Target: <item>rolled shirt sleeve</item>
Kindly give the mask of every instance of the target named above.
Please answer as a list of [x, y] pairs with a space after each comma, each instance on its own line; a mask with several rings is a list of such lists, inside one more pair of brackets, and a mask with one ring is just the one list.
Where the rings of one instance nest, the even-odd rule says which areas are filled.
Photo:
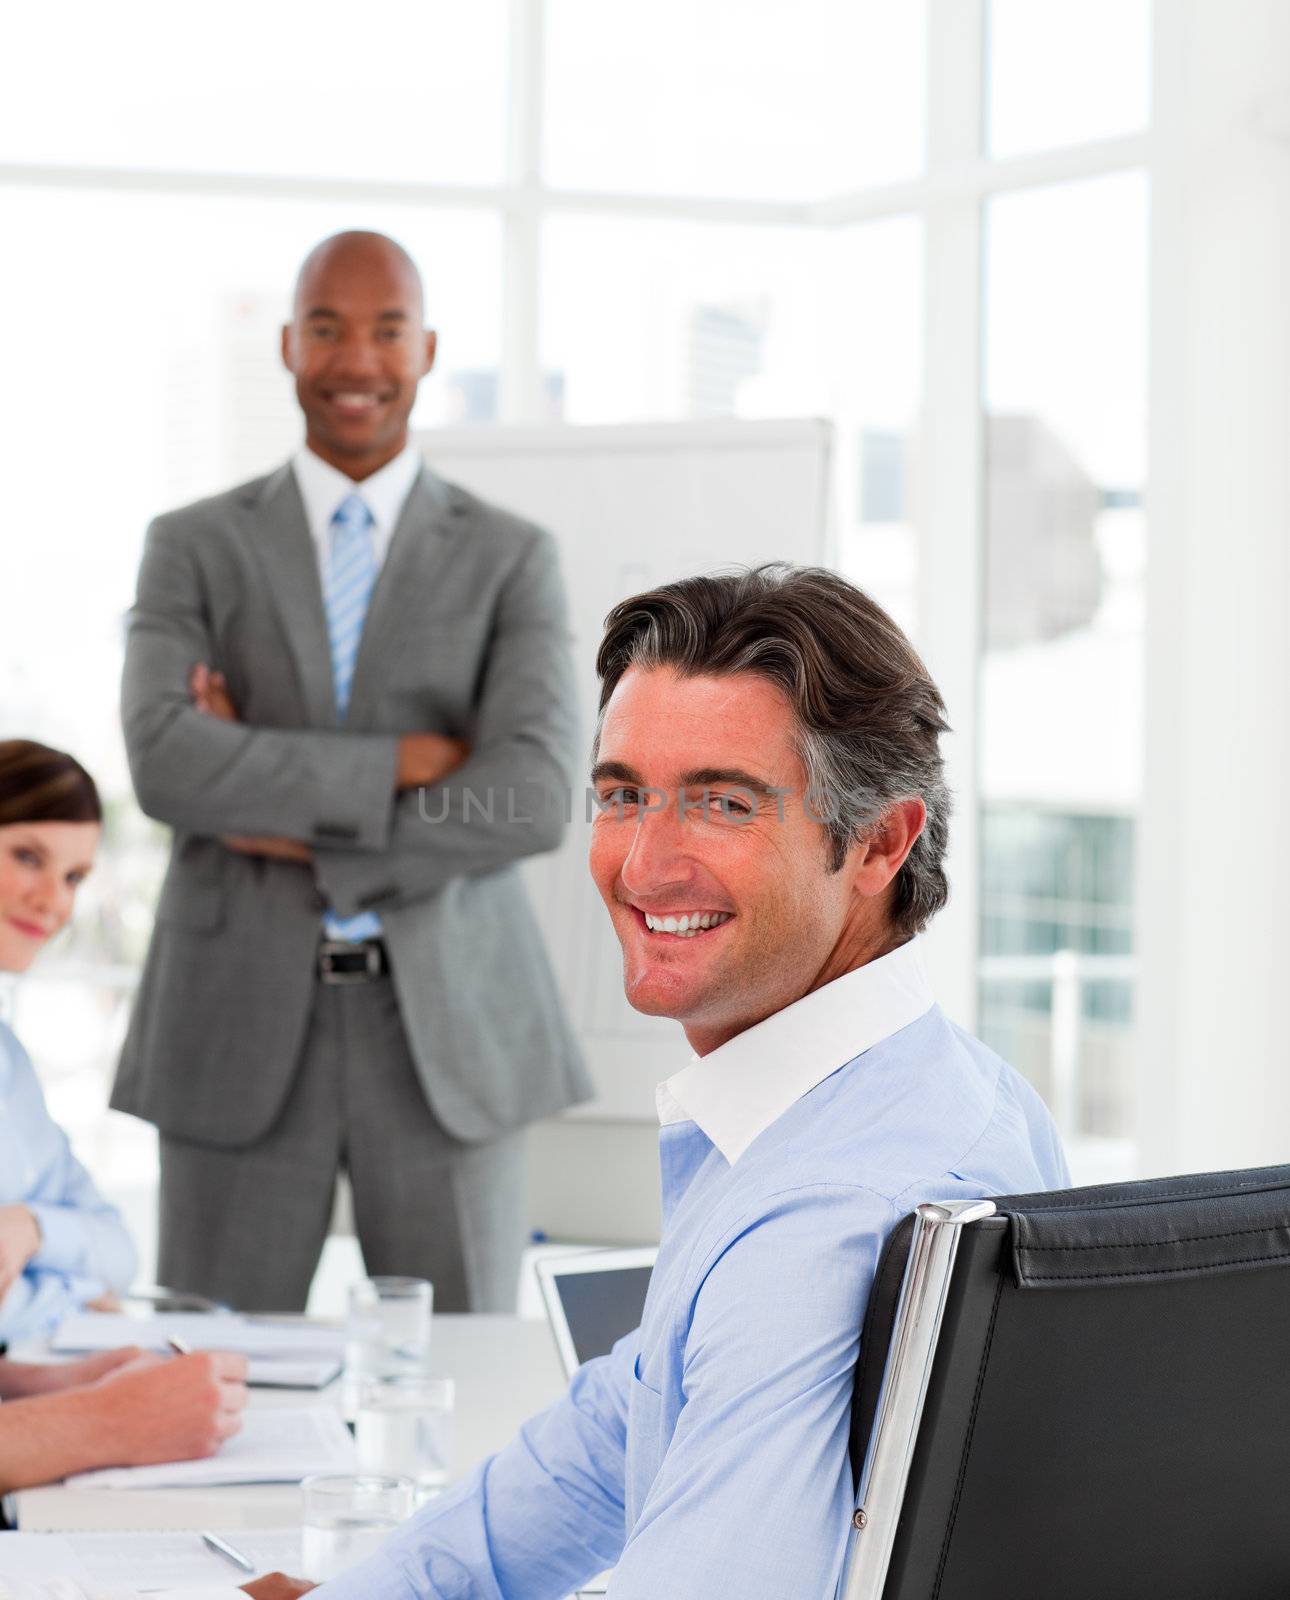
[[[373, 1561], [323, 1588], [325, 1600], [561, 1600], [599, 1567], [617, 1559], [608, 1589], [612, 1600], [767, 1600], [835, 1594], [854, 1529], [849, 1416], [863, 1321], [880, 1253], [893, 1228], [919, 1201], [1007, 1193], [1050, 1184], [1065, 1172], [1045, 1110], [1029, 1088], [981, 1045], [959, 1034], [934, 1007], [817, 1081], [732, 1159], [690, 1118], [665, 1115], [660, 1140], [664, 1233], [638, 1332], [576, 1376], [568, 1398], [531, 1424], [468, 1483], [392, 1538]], [[764, 1062], [768, 1078], [781, 1069], [775, 1052]]]
[[618, 1343], [611, 1354], [582, 1366], [563, 1399], [525, 1424], [515, 1440], [454, 1489], [432, 1503], [367, 1560], [318, 1589], [319, 1600], [561, 1600], [618, 1558], [625, 1534], [624, 1467], [629, 1390], [638, 1344], [634, 1333]]
[[517, 1440], [364, 1563], [320, 1589], [320, 1600], [562, 1600], [601, 1568], [617, 1562], [608, 1592], [618, 1600], [708, 1600], [716, 1594], [771, 1600], [798, 1593], [826, 1595], [841, 1573], [852, 1507], [849, 1418], [859, 1330], [881, 1243], [897, 1217], [888, 1200], [860, 1187], [821, 1184], [771, 1197], [712, 1248], [680, 1339], [657, 1338], [644, 1358], [635, 1334], [577, 1374], [567, 1398], [525, 1426]]

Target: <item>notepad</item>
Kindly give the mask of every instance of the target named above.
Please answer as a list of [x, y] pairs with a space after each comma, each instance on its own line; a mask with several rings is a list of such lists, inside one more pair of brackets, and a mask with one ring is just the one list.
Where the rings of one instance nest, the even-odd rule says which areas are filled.
[[[250, 1576], [204, 1545], [199, 1533], [109, 1532], [70, 1534], [64, 1537], [78, 1560], [99, 1584], [144, 1590], [218, 1586], [222, 1578], [235, 1588], [250, 1580]], [[287, 1529], [224, 1530], [222, 1537], [254, 1564], [256, 1576], [277, 1570], [298, 1576], [301, 1569], [301, 1535], [299, 1527]]]
[[323, 1388], [338, 1376], [342, 1367], [341, 1361], [334, 1357], [295, 1360], [287, 1357], [250, 1358], [246, 1382], [253, 1387], [314, 1390]]
[[223, 1350], [243, 1354], [249, 1358], [340, 1359], [345, 1342], [342, 1328], [301, 1322], [277, 1322], [246, 1318], [232, 1313], [166, 1313], [140, 1318], [118, 1313], [78, 1313], [64, 1319], [52, 1337], [49, 1348], [56, 1353], [89, 1353], [133, 1345], [166, 1353], [173, 1339], [193, 1350]]
[[253, 1386], [316, 1390], [331, 1382], [341, 1371], [344, 1335], [342, 1329], [301, 1322], [276, 1322], [246, 1318], [234, 1314], [171, 1313], [139, 1318], [123, 1314], [77, 1313], [63, 1320], [50, 1342], [51, 1351], [60, 1354], [89, 1353], [131, 1345], [170, 1354], [175, 1340], [191, 1350], [225, 1350], [248, 1357], [248, 1383]]
[[[0, 1533], [0, 1580], [71, 1578], [83, 1588], [106, 1586], [140, 1591], [218, 1586], [224, 1580], [233, 1589], [250, 1578], [204, 1544], [198, 1532], [147, 1532], [102, 1532], [61, 1535], [20, 1533]], [[298, 1575], [301, 1561], [301, 1536], [298, 1528], [266, 1530], [252, 1529], [229, 1531], [223, 1536], [253, 1563], [258, 1575], [277, 1570]]]
[[74, 1475], [65, 1480], [69, 1487], [125, 1489], [153, 1489], [255, 1483], [296, 1482], [314, 1472], [353, 1472], [355, 1463], [353, 1440], [335, 1410], [327, 1405], [285, 1408], [254, 1408], [243, 1413], [243, 1430], [225, 1442], [217, 1454], [208, 1458], [153, 1465], [105, 1469]]

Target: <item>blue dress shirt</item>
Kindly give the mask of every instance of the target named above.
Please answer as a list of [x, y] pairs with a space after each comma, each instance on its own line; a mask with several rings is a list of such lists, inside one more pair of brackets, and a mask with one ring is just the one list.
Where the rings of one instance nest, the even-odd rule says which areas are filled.
[[0, 1303], [0, 1341], [43, 1335], [67, 1315], [104, 1293], [125, 1291], [133, 1279], [136, 1263], [134, 1247], [117, 1210], [102, 1198], [86, 1170], [74, 1157], [65, 1134], [49, 1116], [31, 1060], [10, 1029], [0, 1022], [0, 1205], [24, 1204], [34, 1215], [42, 1233], [40, 1248]]
[[617, 1563], [608, 1591], [615, 1600], [828, 1600], [840, 1581], [854, 1501], [848, 1442], [850, 1403], [863, 1314], [881, 1249], [891, 1229], [920, 1202], [1033, 1191], [1069, 1181], [1056, 1132], [1040, 1099], [1010, 1067], [943, 1016], [927, 989], [917, 940], [813, 993], [693, 1064], [660, 1089], [663, 1234], [640, 1329], [577, 1372], [564, 1399], [525, 1425], [516, 1440], [394, 1534], [373, 1557], [318, 1590], [320, 1600], [560, 1600], [597, 1571]]

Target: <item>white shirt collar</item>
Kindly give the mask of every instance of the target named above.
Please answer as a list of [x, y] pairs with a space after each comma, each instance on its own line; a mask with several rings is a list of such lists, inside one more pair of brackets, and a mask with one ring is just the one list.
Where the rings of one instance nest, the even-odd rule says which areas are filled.
[[839, 1068], [924, 1015], [934, 1003], [919, 938], [914, 938], [894, 951], [832, 981], [738, 1035], [704, 1057], [692, 1057], [689, 1065], [657, 1087], [657, 1105], [661, 1125], [693, 1119], [732, 1166], [755, 1139], [803, 1096]]
[[373, 516], [373, 548], [378, 568], [384, 562], [399, 516], [423, 464], [419, 450], [411, 441], [399, 455], [361, 482], [356, 482], [302, 445], [292, 460], [310, 531], [318, 554], [321, 570], [325, 573], [330, 553], [330, 525], [336, 509], [347, 496], [357, 493]]

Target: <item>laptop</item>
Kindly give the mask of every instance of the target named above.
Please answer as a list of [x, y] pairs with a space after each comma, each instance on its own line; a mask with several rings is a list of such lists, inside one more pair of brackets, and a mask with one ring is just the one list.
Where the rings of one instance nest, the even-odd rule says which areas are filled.
[[609, 1352], [618, 1339], [639, 1326], [652, 1271], [658, 1253], [657, 1247], [626, 1249], [585, 1250], [566, 1256], [547, 1257], [536, 1262], [536, 1271], [543, 1300], [564, 1369], [568, 1378], [587, 1361]]
[[[571, 1378], [581, 1364], [609, 1352], [617, 1340], [640, 1325], [649, 1284], [658, 1249], [650, 1248], [584, 1250], [568, 1255], [539, 1258], [534, 1269], [566, 1376]], [[608, 1572], [579, 1590], [574, 1600], [588, 1600], [605, 1595]]]

